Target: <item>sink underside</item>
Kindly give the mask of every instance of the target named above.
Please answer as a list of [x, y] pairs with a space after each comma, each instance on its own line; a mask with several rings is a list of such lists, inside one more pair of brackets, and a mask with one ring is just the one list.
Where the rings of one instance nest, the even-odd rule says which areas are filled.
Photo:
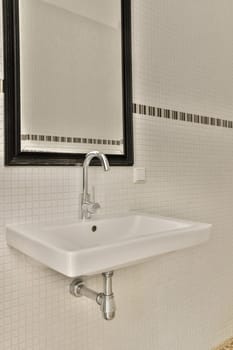
[[205, 242], [209, 239], [211, 226], [210, 224], [199, 223], [145, 214], [131, 214], [105, 219], [89, 220], [85, 222], [80, 221], [72, 222], [66, 222], [55, 224], [15, 224], [7, 226], [6, 238], [8, 244], [45, 265], [67, 276], [72, 277], [95, 274], [138, 263], [152, 257], [192, 246]]

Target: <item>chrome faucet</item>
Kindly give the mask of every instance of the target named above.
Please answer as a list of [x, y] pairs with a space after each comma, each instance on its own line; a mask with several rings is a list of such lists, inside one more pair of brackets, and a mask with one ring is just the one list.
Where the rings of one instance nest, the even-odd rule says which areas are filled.
[[110, 169], [109, 163], [107, 158], [102, 152], [96, 151], [90, 151], [86, 156], [83, 165], [83, 191], [81, 199], [81, 219], [90, 219], [92, 214], [93, 214], [100, 208], [100, 204], [91, 199], [91, 197], [88, 191], [88, 170], [90, 163], [93, 158], [98, 158], [100, 161], [104, 169], [104, 171], [109, 171]]

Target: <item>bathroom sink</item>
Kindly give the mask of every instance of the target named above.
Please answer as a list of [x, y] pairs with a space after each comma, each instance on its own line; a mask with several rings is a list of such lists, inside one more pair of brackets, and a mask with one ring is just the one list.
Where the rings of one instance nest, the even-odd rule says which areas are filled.
[[69, 277], [73, 277], [96, 274], [101, 272], [108, 271], [135, 264], [155, 256], [200, 244], [208, 240], [210, 235], [211, 224], [209, 224], [186, 221], [147, 214], [137, 213], [102, 219], [93, 219], [85, 221], [65, 222], [54, 224], [16, 224], [8, 225], [6, 235], [8, 245], [35, 259], [41, 263]]

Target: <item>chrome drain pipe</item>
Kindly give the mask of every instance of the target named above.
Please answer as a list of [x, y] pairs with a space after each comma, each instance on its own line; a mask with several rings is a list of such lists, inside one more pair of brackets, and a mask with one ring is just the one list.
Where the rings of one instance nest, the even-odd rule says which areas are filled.
[[106, 272], [102, 273], [103, 279], [103, 286], [104, 292], [98, 293], [95, 291], [85, 286], [85, 284], [82, 280], [78, 279], [76, 279], [71, 283], [70, 288], [70, 292], [73, 296], [77, 297], [81, 297], [84, 296], [90, 299], [95, 301], [99, 306], [100, 304], [100, 309], [102, 312], [103, 316], [105, 320], [112, 320], [115, 316], [116, 309], [114, 295], [112, 289], [112, 279], [113, 273], [112, 271], [110, 272]]

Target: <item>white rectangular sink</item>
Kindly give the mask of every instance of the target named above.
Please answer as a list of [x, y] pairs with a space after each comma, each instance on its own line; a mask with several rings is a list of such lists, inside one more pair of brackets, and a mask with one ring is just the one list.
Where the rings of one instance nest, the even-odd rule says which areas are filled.
[[122, 267], [132, 265], [149, 258], [166, 253], [200, 244], [208, 240], [210, 236], [211, 224], [199, 223], [145, 214], [136, 214], [130, 214], [111, 218], [71, 222], [65, 222], [57, 224], [18, 224], [8, 225], [6, 236], [8, 244], [45, 265], [69, 277], [75, 277], [96, 274], [101, 272], [113, 270]]

